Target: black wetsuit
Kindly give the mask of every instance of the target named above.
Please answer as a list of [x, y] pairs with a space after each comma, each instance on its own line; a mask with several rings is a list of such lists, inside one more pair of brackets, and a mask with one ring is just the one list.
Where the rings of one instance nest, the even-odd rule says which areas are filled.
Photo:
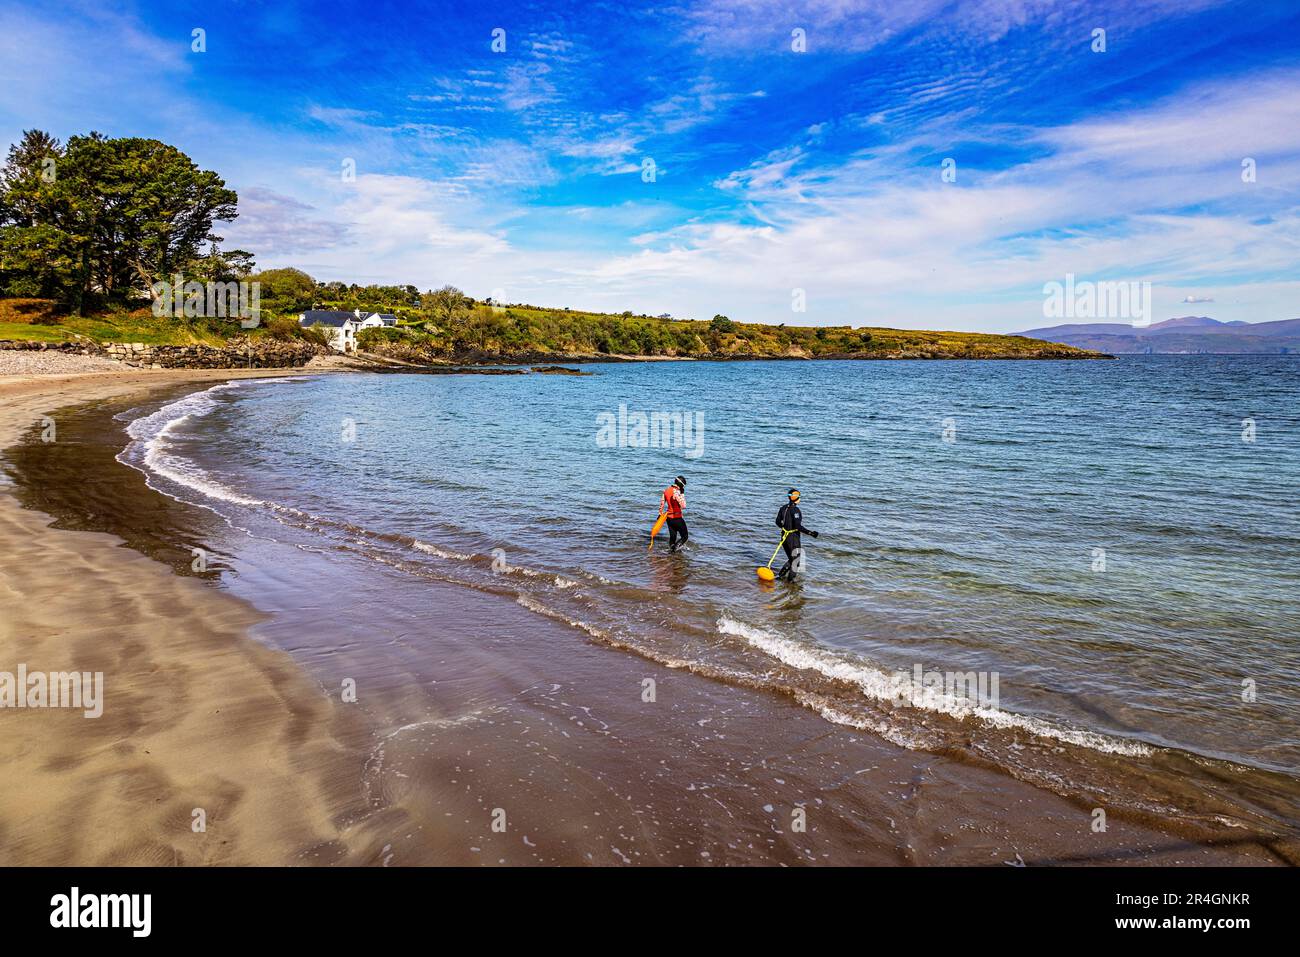
[[802, 552], [800, 533], [807, 533], [816, 537], [817, 533], [803, 526], [801, 511], [796, 503], [788, 503], [779, 509], [776, 519], [776, 524], [779, 528], [790, 531], [784, 538], [781, 545], [788, 559], [778, 573], [778, 577], [794, 580], [796, 573], [796, 565]]
[[689, 535], [687, 526], [683, 517], [666, 519], [666, 524], [669, 531], [669, 548], [670, 552], [675, 551], [679, 546], [679, 535], [680, 537], [680, 545], [684, 545], [688, 539]]

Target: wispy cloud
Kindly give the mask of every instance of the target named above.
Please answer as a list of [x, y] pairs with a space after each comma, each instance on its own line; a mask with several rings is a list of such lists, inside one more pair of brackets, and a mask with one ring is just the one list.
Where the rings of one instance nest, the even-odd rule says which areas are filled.
[[[1024, 327], [1014, 308], [1036, 308], [1040, 285], [1067, 272], [1104, 278], [1138, 277], [1165, 284], [1282, 275], [1300, 261], [1300, 145], [1293, 135], [1300, 105], [1300, 72], [1284, 71], [1192, 88], [1155, 105], [1069, 125], [1014, 133], [1038, 143], [1048, 155], [993, 171], [958, 172], [957, 183], [942, 183], [939, 166], [908, 168], [900, 158], [946, 137], [948, 129], [914, 130], [908, 138], [838, 164], [815, 166], [800, 145], [776, 151], [716, 182], [719, 189], [740, 194], [762, 222], [694, 223], [637, 238], [639, 250], [594, 268], [592, 278], [629, 287], [671, 279], [709, 285], [718, 299], [747, 298], [766, 319], [789, 309], [790, 288], [802, 288], [837, 315], [854, 299], [860, 303], [851, 319], [881, 322], [941, 300], [976, 297], [1000, 301], [987, 323], [1004, 328]], [[1269, 157], [1267, 184], [1243, 182], [1239, 159], [1249, 153]], [[1215, 140], [1202, 151], [1161, 163], [1160, 157], [1203, 138]], [[1251, 212], [1257, 204], [1275, 211], [1265, 222]], [[1241, 207], [1210, 212], [1207, 203]]]
[[239, 216], [225, 231], [232, 245], [258, 250], [264, 256], [282, 258], [334, 248], [346, 242], [347, 228], [345, 224], [322, 219], [315, 207], [263, 187], [244, 188], [240, 193]]
[[[0, 132], [41, 125], [61, 136], [93, 129], [172, 141], [240, 190], [242, 216], [223, 232], [269, 265], [301, 265], [325, 278], [510, 290], [512, 297], [565, 305], [784, 321], [1023, 329], [1040, 317], [1041, 283], [1064, 275], [1145, 278], [1157, 283], [1157, 308], [1214, 298], [1217, 318], [1277, 318], [1293, 307], [1300, 252], [1300, 80], [1292, 43], [1300, 16], [1278, 6], [1174, 0], [1063, 4], [1034, 0], [684, 0], [653, 11], [596, 4], [573, 10], [504, 1], [490, 19], [507, 29], [507, 50], [493, 53], [490, 23], [478, 15], [414, 18], [377, 7], [345, 28], [312, 2], [249, 12], [237, 31], [213, 20], [209, 54], [189, 53], [189, 26], [146, 0], [130, 14], [74, 2], [16, 9], [0, 0]], [[1109, 52], [1094, 55], [1088, 43], [1094, 27], [1107, 29]], [[809, 312], [790, 313], [793, 288], [806, 290]], [[795, 29], [806, 31], [807, 53], [790, 48]], [[943, 159], [955, 161], [956, 182], [939, 177]], [[347, 160], [356, 164], [355, 183], [339, 175]], [[657, 177], [640, 176], [645, 159], [654, 159]]]

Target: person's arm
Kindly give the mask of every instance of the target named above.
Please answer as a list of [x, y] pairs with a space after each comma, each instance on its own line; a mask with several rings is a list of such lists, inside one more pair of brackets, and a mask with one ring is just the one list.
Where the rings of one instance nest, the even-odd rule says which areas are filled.
[[785, 506], [779, 507], [775, 522], [778, 527], [784, 529], [784, 524]]
[[802, 522], [802, 515], [800, 511], [797, 523], [799, 531], [804, 534], [808, 534], [815, 538], [819, 537], [817, 532], [805, 527]]

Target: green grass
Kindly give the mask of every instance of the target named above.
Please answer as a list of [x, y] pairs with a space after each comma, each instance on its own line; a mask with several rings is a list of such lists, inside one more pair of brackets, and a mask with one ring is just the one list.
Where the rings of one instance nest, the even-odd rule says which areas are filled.
[[209, 321], [160, 318], [150, 315], [142, 316], [138, 313], [123, 313], [100, 317], [66, 317], [59, 322], [61, 327], [101, 342], [138, 342], [156, 345], [176, 345], [201, 343], [220, 345], [230, 333], [223, 335], [220, 329], [214, 329]]
[[29, 341], [60, 342], [70, 340], [72, 336], [70, 331], [60, 326], [35, 325], [28, 323], [0, 321], [0, 339]]
[[[361, 348], [416, 361], [482, 357], [503, 359], [520, 355], [617, 355], [659, 357], [770, 357], [813, 358], [821, 356], [872, 358], [917, 357], [956, 358], [1081, 357], [1098, 355], [1064, 346], [1021, 337], [994, 334], [877, 328], [775, 326], [737, 322], [674, 321], [645, 316], [577, 312], [524, 306], [476, 307], [445, 325], [403, 318], [396, 328], [362, 331]], [[51, 303], [41, 300], [0, 300], [0, 338], [56, 342], [71, 339], [75, 333], [99, 342], [137, 342], [155, 345], [222, 344], [233, 335], [303, 337], [292, 314], [279, 315], [264, 306], [261, 327], [243, 331], [236, 320], [158, 318], [145, 308], [85, 317], [59, 315]]]
[[100, 342], [136, 342], [154, 345], [223, 344], [229, 337], [242, 331], [236, 321], [155, 317], [147, 310], [121, 311], [92, 316], [58, 315], [48, 304], [38, 300], [12, 300], [0, 300], [0, 338], [33, 341], [59, 342], [73, 339], [75, 334]]
[[[956, 358], [1081, 357], [1095, 354], [1021, 337], [995, 334], [841, 326], [827, 327], [769, 325], [731, 321], [671, 321], [648, 316], [557, 310], [523, 305], [474, 309], [468, 317], [426, 341], [433, 350], [448, 354], [476, 351], [486, 354], [537, 353], [688, 357], [771, 357], [812, 358], [824, 356], [872, 358], [915, 357]], [[420, 334], [399, 326], [408, 336], [408, 348]]]

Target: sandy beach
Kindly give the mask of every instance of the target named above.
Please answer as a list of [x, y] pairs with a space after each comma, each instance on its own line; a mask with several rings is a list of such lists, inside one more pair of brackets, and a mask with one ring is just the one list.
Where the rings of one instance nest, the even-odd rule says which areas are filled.
[[[0, 858], [7, 864], [266, 864], [291, 862], [306, 854], [337, 857], [339, 830], [332, 818], [354, 788], [355, 767], [334, 733], [340, 715], [287, 657], [247, 639], [247, 631], [257, 612], [197, 580], [181, 578], [103, 534], [49, 530], [46, 516], [17, 507], [8, 494], [0, 497], [0, 539], [6, 559], [0, 581], [6, 613], [0, 621], [0, 655], [11, 672], [21, 661], [33, 669], [103, 671], [107, 706], [99, 719], [64, 710], [7, 710], [0, 718], [0, 753], [8, 771], [0, 784]], [[111, 397], [150, 386], [222, 380], [238, 374], [107, 372], [71, 376], [49, 375], [0, 378], [0, 436], [6, 445], [43, 415], [69, 404]], [[207, 832], [194, 831], [194, 809], [205, 811]]]
[[[343, 704], [332, 690], [366, 634], [364, 621], [311, 621], [307, 602], [294, 620], [277, 621], [203, 578], [185, 576], [123, 544], [119, 535], [51, 527], [49, 516], [20, 506], [11, 487], [0, 493], [1, 592], [0, 669], [103, 671], [105, 707], [99, 719], [58, 709], [0, 711], [0, 864], [786, 864], [1281, 863], [1285, 858], [1254, 835], [1212, 842], [1143, 821], [1117, 819], [1105, 833], [1092, 832], [1087, 799], [1072, 801], [987, 769], [905, 749], [832, 724], [781, 695], [723, 684], [591, 641], [572, 627], [536, 616], [507, 596], [431, 584], [408, 614], [422, 640], [409, 667], [370, 675], [361, 707]], [[0, 377], [0, 441], [7, 447], [47, 416], [75, 406], [201, 388], [250, 373], [107, 372]], [[436, 692], [412, 686], [406, 675], [426, 663], [437, 672]], [[656, 681], [659, 705], [648, 707], [641, 694], [646, 677]], [[194, 830], [195, 809], [202, 809], [207, 829]]]

